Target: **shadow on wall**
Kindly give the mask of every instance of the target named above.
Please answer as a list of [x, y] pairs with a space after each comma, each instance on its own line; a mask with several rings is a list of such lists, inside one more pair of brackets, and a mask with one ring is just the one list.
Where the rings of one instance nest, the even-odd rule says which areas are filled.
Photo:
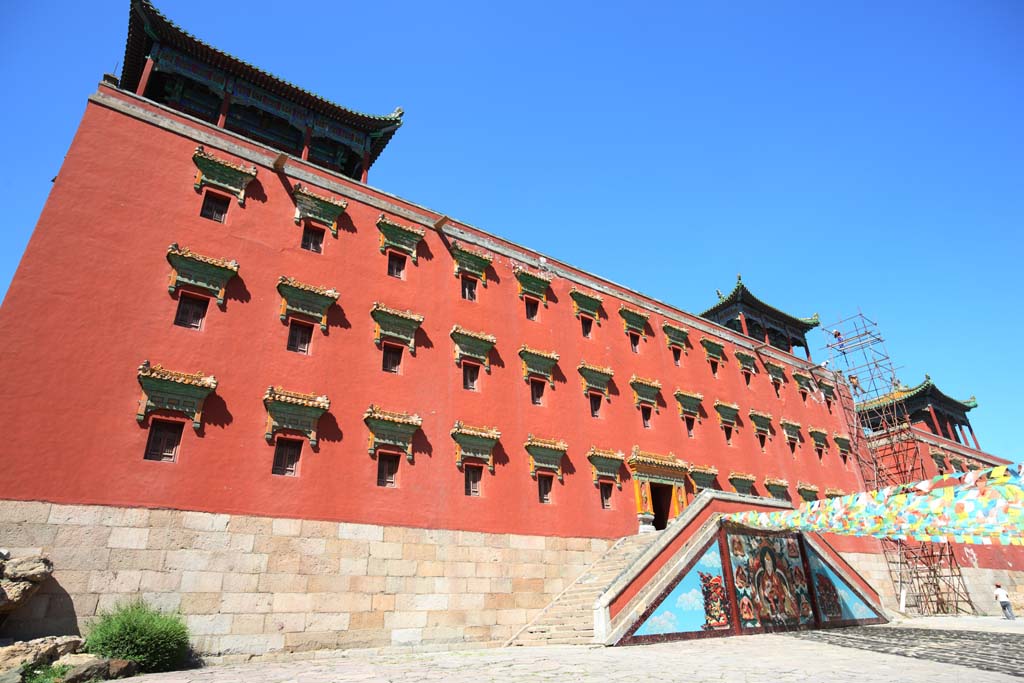
[[[67, 635], [81, 635], [75, 603], [67, 592], [52, 575], [43, 583], [38, 592], [25, 603], [6, 615], [0, 615], [0, 638], [10, 638], [25, 640], [46, 636]], [[96, 601], [97, 595], [79, 597]]]

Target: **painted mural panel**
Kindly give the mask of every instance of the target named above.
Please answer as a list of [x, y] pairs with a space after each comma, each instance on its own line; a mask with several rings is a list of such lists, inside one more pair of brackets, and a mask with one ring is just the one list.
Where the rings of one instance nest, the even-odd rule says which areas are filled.
[[813, 625], [814, 619], [808, 584], [804, 570], [803, 558], [798, 538], [794, 535], [763, 535], [755, 533], [728, 533], [727, 538], [734, 581], [734, 593], [738, 608], [741, 628], [796, 627], [802, 625]]
[[880, 617], [864, 600], [860, 598], [850, 586], [834, 572], [832, 568], [812, 549], [808, 547], [808, 562], [820, 618], [823, 623], [870, 619]]
[[652, 636], [706, 631], [727, 630], [731, 627], [729, 605], [722, 568], [720, 548], [717, 541], [710, 545], [700, 558], [635, 632], [633, 636]]

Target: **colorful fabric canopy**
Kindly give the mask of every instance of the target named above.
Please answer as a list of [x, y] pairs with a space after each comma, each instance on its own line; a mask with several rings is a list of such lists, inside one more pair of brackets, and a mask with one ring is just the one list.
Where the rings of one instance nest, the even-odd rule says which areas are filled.
[[929, 480], [807, 503], [794, 510], [771, 512], [742, 512], [729, 515], [729, 520], [749, 527], [766, 530], [793, 530], [895, 539], [993, 545], [1024, 545], [1024, 491], [1022, 487], [1021, 464], [941, 475]]

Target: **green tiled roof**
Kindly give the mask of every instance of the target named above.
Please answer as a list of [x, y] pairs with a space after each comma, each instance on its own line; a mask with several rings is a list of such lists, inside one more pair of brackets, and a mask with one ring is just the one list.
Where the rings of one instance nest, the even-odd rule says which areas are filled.
[[754, 296], [738, 276], [736, 284], [732, 291], [728, 294], [720, 297], [718, 302], [700, 314], [700, 317], [711, 319], [713, 315], [731, 305], [742, 303], [775, 317], [790, 325], [804, 334], [819, 325], [820, 321], [818, 314], [808, 318], [794, 316], [767, 304]]
[[951, 403], [960, 406], [966, 411], [976, 408], [978, 404], [976, 398], [972, 396], [966, 400], [955, 399], [940, 391], [927, 373], [923, 382], [912, 388], [901, 387], [894, 390], [877, 398], [857, 404], [856, 408], [858, 412], [873, 410], [892, 403], [906, 401], [912, 398], [926, 394], [930, 394], [939, 400]]

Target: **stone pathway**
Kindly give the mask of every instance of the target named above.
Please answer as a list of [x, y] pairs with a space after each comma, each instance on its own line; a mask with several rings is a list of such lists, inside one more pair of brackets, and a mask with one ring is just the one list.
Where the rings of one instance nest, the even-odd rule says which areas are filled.
[[[1019, 683], [1021, 674], [1020, 637], [1012, 634], [906, 629], [859, 628], [794, 634], [777, 634], [700, 640], [631, 647], [551, 646], [426, 653], [354, 653], [343, 658], [211, 667], [193, 671], [151, 675], [133, 679], [143, 683], [335, 683], [380, 682], [511, 683], [531, 681], [634, 681], [639, 679], [669, 681], [722, 681], [740, 683], [783, 683], [801, 681], [856, 681], [860, 683], [889, 683], [894, 680], [911, 683]], [[1016, 659], [1017, 670], [1000, 673], [978, 667], [990, 658]], [[946, 648], [955, 648], [961, 660], [954, 663]], [[861, 647], [876, 648], [868, 642], [877, 642], [879, 651], [867, 651]], [[1007, 651], [1005, 638], [1013, 639], [1013, 649]], [[913, 655], [887, 654], [901, 649]], [[973, 654], [964, 657], [964, 647]]]

